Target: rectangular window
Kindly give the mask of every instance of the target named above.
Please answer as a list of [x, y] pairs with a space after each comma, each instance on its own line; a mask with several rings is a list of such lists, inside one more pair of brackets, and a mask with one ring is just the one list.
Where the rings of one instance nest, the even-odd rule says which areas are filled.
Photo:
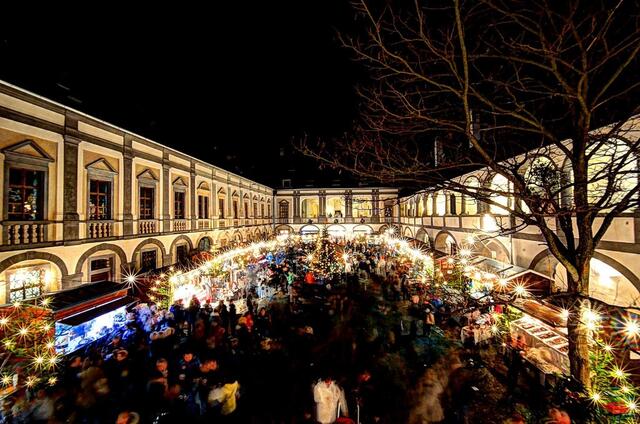
[[112, 258], [98, 258], [90, 261], [90, 282], [112, 281], [113, 271], [113, 262]]
[[7, 203], [8, 211], [7, 215], [9, 220], [43, 220], [44, 192], [44, 171], [36, 171], [28, 169], [10, 168], [9, 173], [9, 180], [7, 198]]
[[209, 217], [209, 209], [208, 200], [209, 200], [208, 196], [204, 196], [200, 195], [199, 197], [198, 195], [198, 218], [201, 219], [208, 219]]
[[106, 220], [111, 219], [111, 181], [94, 180], [90, 180], [89, 185], [89, 220]]
[[264, 218], [265, 208], [264, 209], [264, 204], [261, 204], [261, 217]]
[[233, 218], [236, 219], [238, 218], [238, 203], [235, 199], [233, 202]]
[[48, 268], [47, 266], [34, 267], [22, 268], [8, 274], [9, 286], [9, 302], [14, 302], [37, 297], [42, 294]]
[[257, 205], [255, 202], [253, 205], [253, 217], [256, 218], [258, 216], [257, 211]]
[[271, 203], [267, 204], [267, 213], [268, 217], [271, 217], [272, 213], [271, 215], [271, 204], [269, 204]]
[[139, 201], [140, 207], [140, 219], [154, 219], [154, 188], [148, 187], [140, 187], [140, 194]]
[[185, 219], [185, 192], [175, 191], [174, 194], [174, 219]]
[[220, 219], [224, 219], [225, 217], [225, 202], [223, 198], [219, 198], [218, 201], [218, 216]]
[[157, 251], [155, 250], [143, 251], [141, 255], [141, 272], [147, 272], [155, 270], [157, 267]]
[[288, 213], [289, 211], [287, 202], [281, 202], [279, 205], [279, 218], [284, 220], [288, 219]]
[[249, 210], [248, 203], [244, 203], [244, 214], [245, 218], [248, 218], [249, 216]]

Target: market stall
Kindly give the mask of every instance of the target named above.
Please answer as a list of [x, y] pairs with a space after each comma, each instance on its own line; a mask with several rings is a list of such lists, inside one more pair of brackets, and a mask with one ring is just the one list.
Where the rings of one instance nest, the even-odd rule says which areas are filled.
[[111, 333], [124, 325], [126, 321], [126, 307], [138, 301], [135, 297], [128, 296], [128, 288], [119, 283], [105, 281], [96, 283], [84, 284], [78, 287], [49, 294], [44, 297], [52, 309], [55, 323], [55, 349], [60, 354], [69, 354]]
[[[523, 312], [523, 317], [512, 322], [510, 328], [512, 340], [523, 340], [525, 347], [525, 359], [545, 375], [569, 374], [568, 344], [566, 322], [566, 317], [560, 309], [550, 304], [546, 304], [540, 301], [528, 299], [519, 299], [512, 305]], [[544, 376], [541, 376], [541, 382], [544, 382]]]

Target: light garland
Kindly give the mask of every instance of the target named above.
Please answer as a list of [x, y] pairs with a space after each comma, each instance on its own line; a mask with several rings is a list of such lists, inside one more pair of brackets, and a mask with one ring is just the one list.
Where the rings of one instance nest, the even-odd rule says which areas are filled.
[[50, 305], [50, 298], [46, 297], [27, 302], [16, 301], [11, 305], [0, 310], [0, 337], [3, 341], [0, 347], [0, 351], [3, 358], [0, 370], [0, 382], [4, 390], [18, 389], [23, 386], [30, 388], [43, 384], [54, 385], [57, 381], [56, 374], [60, 357], [55, 351], [53, 328], [53, 315], [51, 310], [46, 307]]

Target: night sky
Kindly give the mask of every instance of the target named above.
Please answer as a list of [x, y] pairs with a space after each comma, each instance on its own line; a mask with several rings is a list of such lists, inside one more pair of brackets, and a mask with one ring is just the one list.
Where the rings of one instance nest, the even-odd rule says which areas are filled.
[[294, 186], [323, 185], [354, 183], [345, 176], [318, 170], [317, 164], [293, 151], [291, 141], [305, 134], [330, 137], [344, 132], [356, 116], [357, 102], [353, 86], [363, 75], [336, 40], [336, 29], [346, 30], [353, 25], [353, 13], [346, 1], [318, 0], [294, 0], [273, 2], [231, 2], [227, 4], [210, 3], [207, 8], [155, 4], [147, 9], [134, 12], [128, 9], [83, 10], [76, 8], [49, 10], [20, 10], [4, 15], [16, 17], [0, 29], [0, 78], [24, 88], [232, 171], [278, 188], [281, 178], [292, 178]]

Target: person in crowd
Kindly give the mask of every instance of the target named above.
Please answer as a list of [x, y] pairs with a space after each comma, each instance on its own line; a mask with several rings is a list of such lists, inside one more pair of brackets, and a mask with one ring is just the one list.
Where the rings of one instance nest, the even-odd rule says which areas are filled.
[[140, 417], [138, 413], [131, 411], [126, 410], [119, 413], [116, 420], [116, 424], [138, 424], [140, 421]]
[[267, 311], [265, 307], [261, 307], [259, 311], [257, 316], [255, 317], [254, 324], [255, 331], [257, 335], [261, 338], [269, 337], [271, 329], [271, 318]]
[[31, 406], [30, 414], [31, 422], [37, 424], [45, 424], [49, 422], [53, 417], [54, 413], [54, 402], [50, 395], [43, 389], [41, 389], [36, 392], [36, 397], [34, 401]]
[[237, 315], [237, 311], [235, 303], [231, 300], [229, 307], [229, 328], [231, 333], [235, 335], [235, 328], [237, 324], [238, 317]]
[[514, 413], [508, 418], [504, 421], [504, 424], [526, 424], [526, 422], [523, 416], [517, 413]]
[[150, 386], [154, 384], [161, 384], [165, 390], [168, 388], [170, 379], [170, 374], [168, 362], [165, 358], [159, 358], [155, 363], [154, 369], [149, 373], [149, 379], [147, 384], [147, 388], [149, 391]]
[[548, 420], [544, 422], [547, 424], [571, 424], [571, 419], [568, 413], [564, 411], [560, 410], [556, 408], [550, 408], [548, 416]]
[[200, 366], [200, 363], [198, 359], [194, 354], [193, 349], [186, 347], [183, 352], [181, 357], [178, 361], [176, 365], [176, 376], [181, 385], [191, 386], [193, 380], [197, 374]]
[[227, 374], [224, 379], [224, 384], [220, 387], [212, 390], [209, 396], [209, 403], [214, 407], [219, 406], [219, 414], [221, 418], [221, 422], [235, 422], [237, 418], [236, 409], [237, 411], [237, 400], [240, 395], [240, 385], [234, 375]]
[[330, 424], [335, 422], [339, 416], [343, 415], [348, 417], [348, 408], [345, 396], [344, 390], [338, 386], [335, 380], [329, 376], [317, 381], [313, 388], [313, 397], [316, 404], [316, 420], [321, 424]]

